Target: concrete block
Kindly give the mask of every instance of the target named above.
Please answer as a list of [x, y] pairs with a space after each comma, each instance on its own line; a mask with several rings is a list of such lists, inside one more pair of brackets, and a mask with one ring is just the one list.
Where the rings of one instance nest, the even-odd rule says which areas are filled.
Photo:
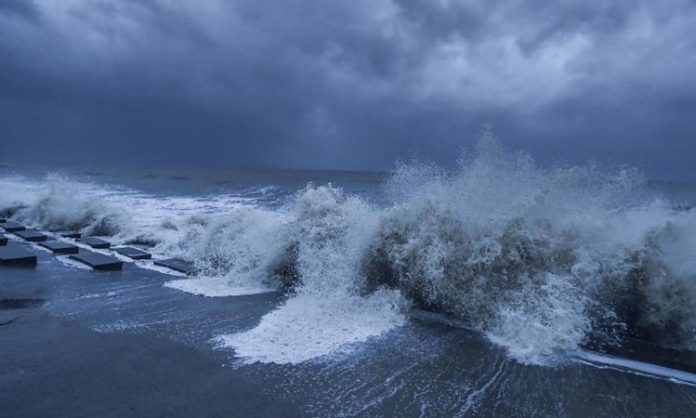
[[83, 263], [91, 267], [96, 270], [121, 270], [124, 263], [114, 257], [92, 252], [82, 250], [77, 254], [70, 255], [70, 258]]
[[0, 246], [3, 246], [7, 245], [8, 239], [2, 234], [0, 234]]
[[20, 265], [33, 266], [37, 264], [37, 257], [18, 245], [7, 245], [0, 248], [0, 265]]
[[41, 242], [47, 240], [48, 236], [38, 231], [31, 229], [24, 229], [26, 230], [18, 231], [14, 232], [14, 234], [22, 238], [27, 241], [34, 242]]
[[75, 254], [79, 252], [79, 247], [73, 244], [64, 241], [58, 240], [49, 240], [37, 244], [42, 247], [46, 248], [57, 254]]
[[154, 261], [155, 265], [166, 267], [179, 272], [187, 274], [192, 274], [194, 271], [194, 263], [176, 258], [171, 259], [159, 260]]
[[60, 237], [66, 238], [77, 239], [81, 238], [82, 234], [78, 232], [66, 232], [59, 234], [62, 236]]
[[137, 248], [131, 247], [121, 247], [117, 248], [113, 248], [113, 251], [130, 258], [136, 260], [142, 260], [151, 259], [152, 257], [150, 253], [144, 251]]
[[81, 242], [93, 248], [100, 249], [106, 249], [110, 248], [111, 244], [107, 241], [99, 238], [93, 237], [85, 237], [80, 239], [80, 243]]
[[7, 232], [15, 232], [25, 230], [26, 228], [22, 225], [18, 223], [11, 221], [6, 221], [1, 223], [0, 222], [0, 227], [1, 227]]

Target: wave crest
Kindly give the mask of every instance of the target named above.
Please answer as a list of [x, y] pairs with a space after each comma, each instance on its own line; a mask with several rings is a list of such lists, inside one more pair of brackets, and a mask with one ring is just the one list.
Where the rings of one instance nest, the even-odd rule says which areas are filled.
[[[302, 361], [305, 352], [326, 353], [344, 344], [378, 335], [403, 322], [403, 313], [411, 305], [452, 315], [481, 331], [521, 362], [552, 365], [583, 345], [615, 344], [628, 337], [647, 339], [669, 347], [696, 349], [696, 210], [683, 210], [647, 191], [644, 179], [633, 170], [608, 171], [594, 165], [550, 169], [540, 167], [527, 154], [506, 152], [487, 134], [475, 152], [462, 158], [457, 170], [451, 173], [427, 165], [402, 165], [383, 188], [389, 203], [379, 206], [330, 185], [307, 185], [280, 207], [269, 208], [224, 197], [164, 199], [132, 193], [91, 193], [91, 188], [55, 176], [48, 179], [33, 199], [23, 199], [15, 216], [47, 229], [79, 229], [91, 234], [112, 235], [120, 242], [149, 242], [155, 252], [195, 260], [204, 278], [215, 285], [215, 294], [240, 294], [222, 289], [286, 288], [290, 299], [261, 322], [258, 328], [224, 340], [253, 360], [254, 341], [278, 342], [277, 361]], [[322, 330], [328, 318], [353, 318], [366, 326], [343, 325], [345, 333]], [[315, 347], [307, 352], [288, 329], [300, 330]], [[265, 347], [259, 361], [273, 361], [273, 347]], [[292, 350], [281, 349], [289, 344], [299, 346]], [[200, 286], [186, 286], [204, 294]], [[364, 320], [372, 314], [376, 321]]]

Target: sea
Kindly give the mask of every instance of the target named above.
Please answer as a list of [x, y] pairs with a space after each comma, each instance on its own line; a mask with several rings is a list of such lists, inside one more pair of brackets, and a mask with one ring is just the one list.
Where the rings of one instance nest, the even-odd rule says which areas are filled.
[[[306, 416], [492, 416], [615, 417], [696, 416], [696, 373], [618, 354], [626, 341], [642, 341], [677, 352], [696, 351], [696, 183], [653, 180], [634, 169], [593, 164], [544, 166], [528, 155], [488, 143], [462, 155], [456, 167], [443, 168], [427, 163], [398, 164], [389, 172], [365, 172], [187, 167], [175, 168], [111, 166], [0, 166], [0, 216], [46, 231], [76, 231], [147, 250], [156, 258], [180, 258], [194, 263], [196, 274], [187, 276], [142, 260], [116, 280], [84, 279], [56, 292], [49, 308], [54, 316], [82, 317], [95, 332], [145, 334], [170, 339], [225, 358], [220, 367], [256, 383], [266, 392], [297, 406]], [[46, 257], [45, 274], [61, 277], [90, 274], [66, 257]], [[142, 277], [162, 277], [147, 285]]]

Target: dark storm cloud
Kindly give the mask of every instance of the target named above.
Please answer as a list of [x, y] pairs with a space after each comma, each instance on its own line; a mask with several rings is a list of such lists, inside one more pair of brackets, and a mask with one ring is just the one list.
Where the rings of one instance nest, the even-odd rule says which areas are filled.
[[0, 14], [22, 18], [29, 20], [35, 20], [39, 18], [40, 14], [38, 9], [31, 0], [5, 0], [0, 3]]
[[691, 33], [696, 24], [696, 6], [690, 1], [591, 1], [587, 2], [402, 0], [314, 1], [307, 0], [174, 2], [161, 0], [99, 1], [70, 0], [60, 1], [0, 1], [0, 124], [4, 160], [95, 161], [145, 164], [195, 164], [353, 168], [389, 168], [395, 159], [425, 158], [451, 164], [462, 147], [471, 144], [484, 123], [491, 122], [504, 142], [531, 151], [546, 161], [575, 162], [590, 159], [645, 167], [651, 175], [696, 178], [690, 156], [696, 155], [696, 43]]

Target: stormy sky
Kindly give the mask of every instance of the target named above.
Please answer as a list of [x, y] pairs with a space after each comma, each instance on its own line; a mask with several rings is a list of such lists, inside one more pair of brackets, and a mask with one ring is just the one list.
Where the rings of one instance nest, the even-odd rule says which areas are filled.
[[461, 149], [473, 143], [484, 124], [490, 123], [504, 145], [529, 151], [543, 161], [559, 165], [590, 160], [640, 167], [653, 177], [696, 179], [696, 2], [676, 0], [579, 1], [325, 0], [0, 0], [0, 163], [39, 161], [56, 164], [82, 161], [127, 164], [292, 167], [350, 169], [389, 169], [396, 160], [422, 159], [452, 165]]

